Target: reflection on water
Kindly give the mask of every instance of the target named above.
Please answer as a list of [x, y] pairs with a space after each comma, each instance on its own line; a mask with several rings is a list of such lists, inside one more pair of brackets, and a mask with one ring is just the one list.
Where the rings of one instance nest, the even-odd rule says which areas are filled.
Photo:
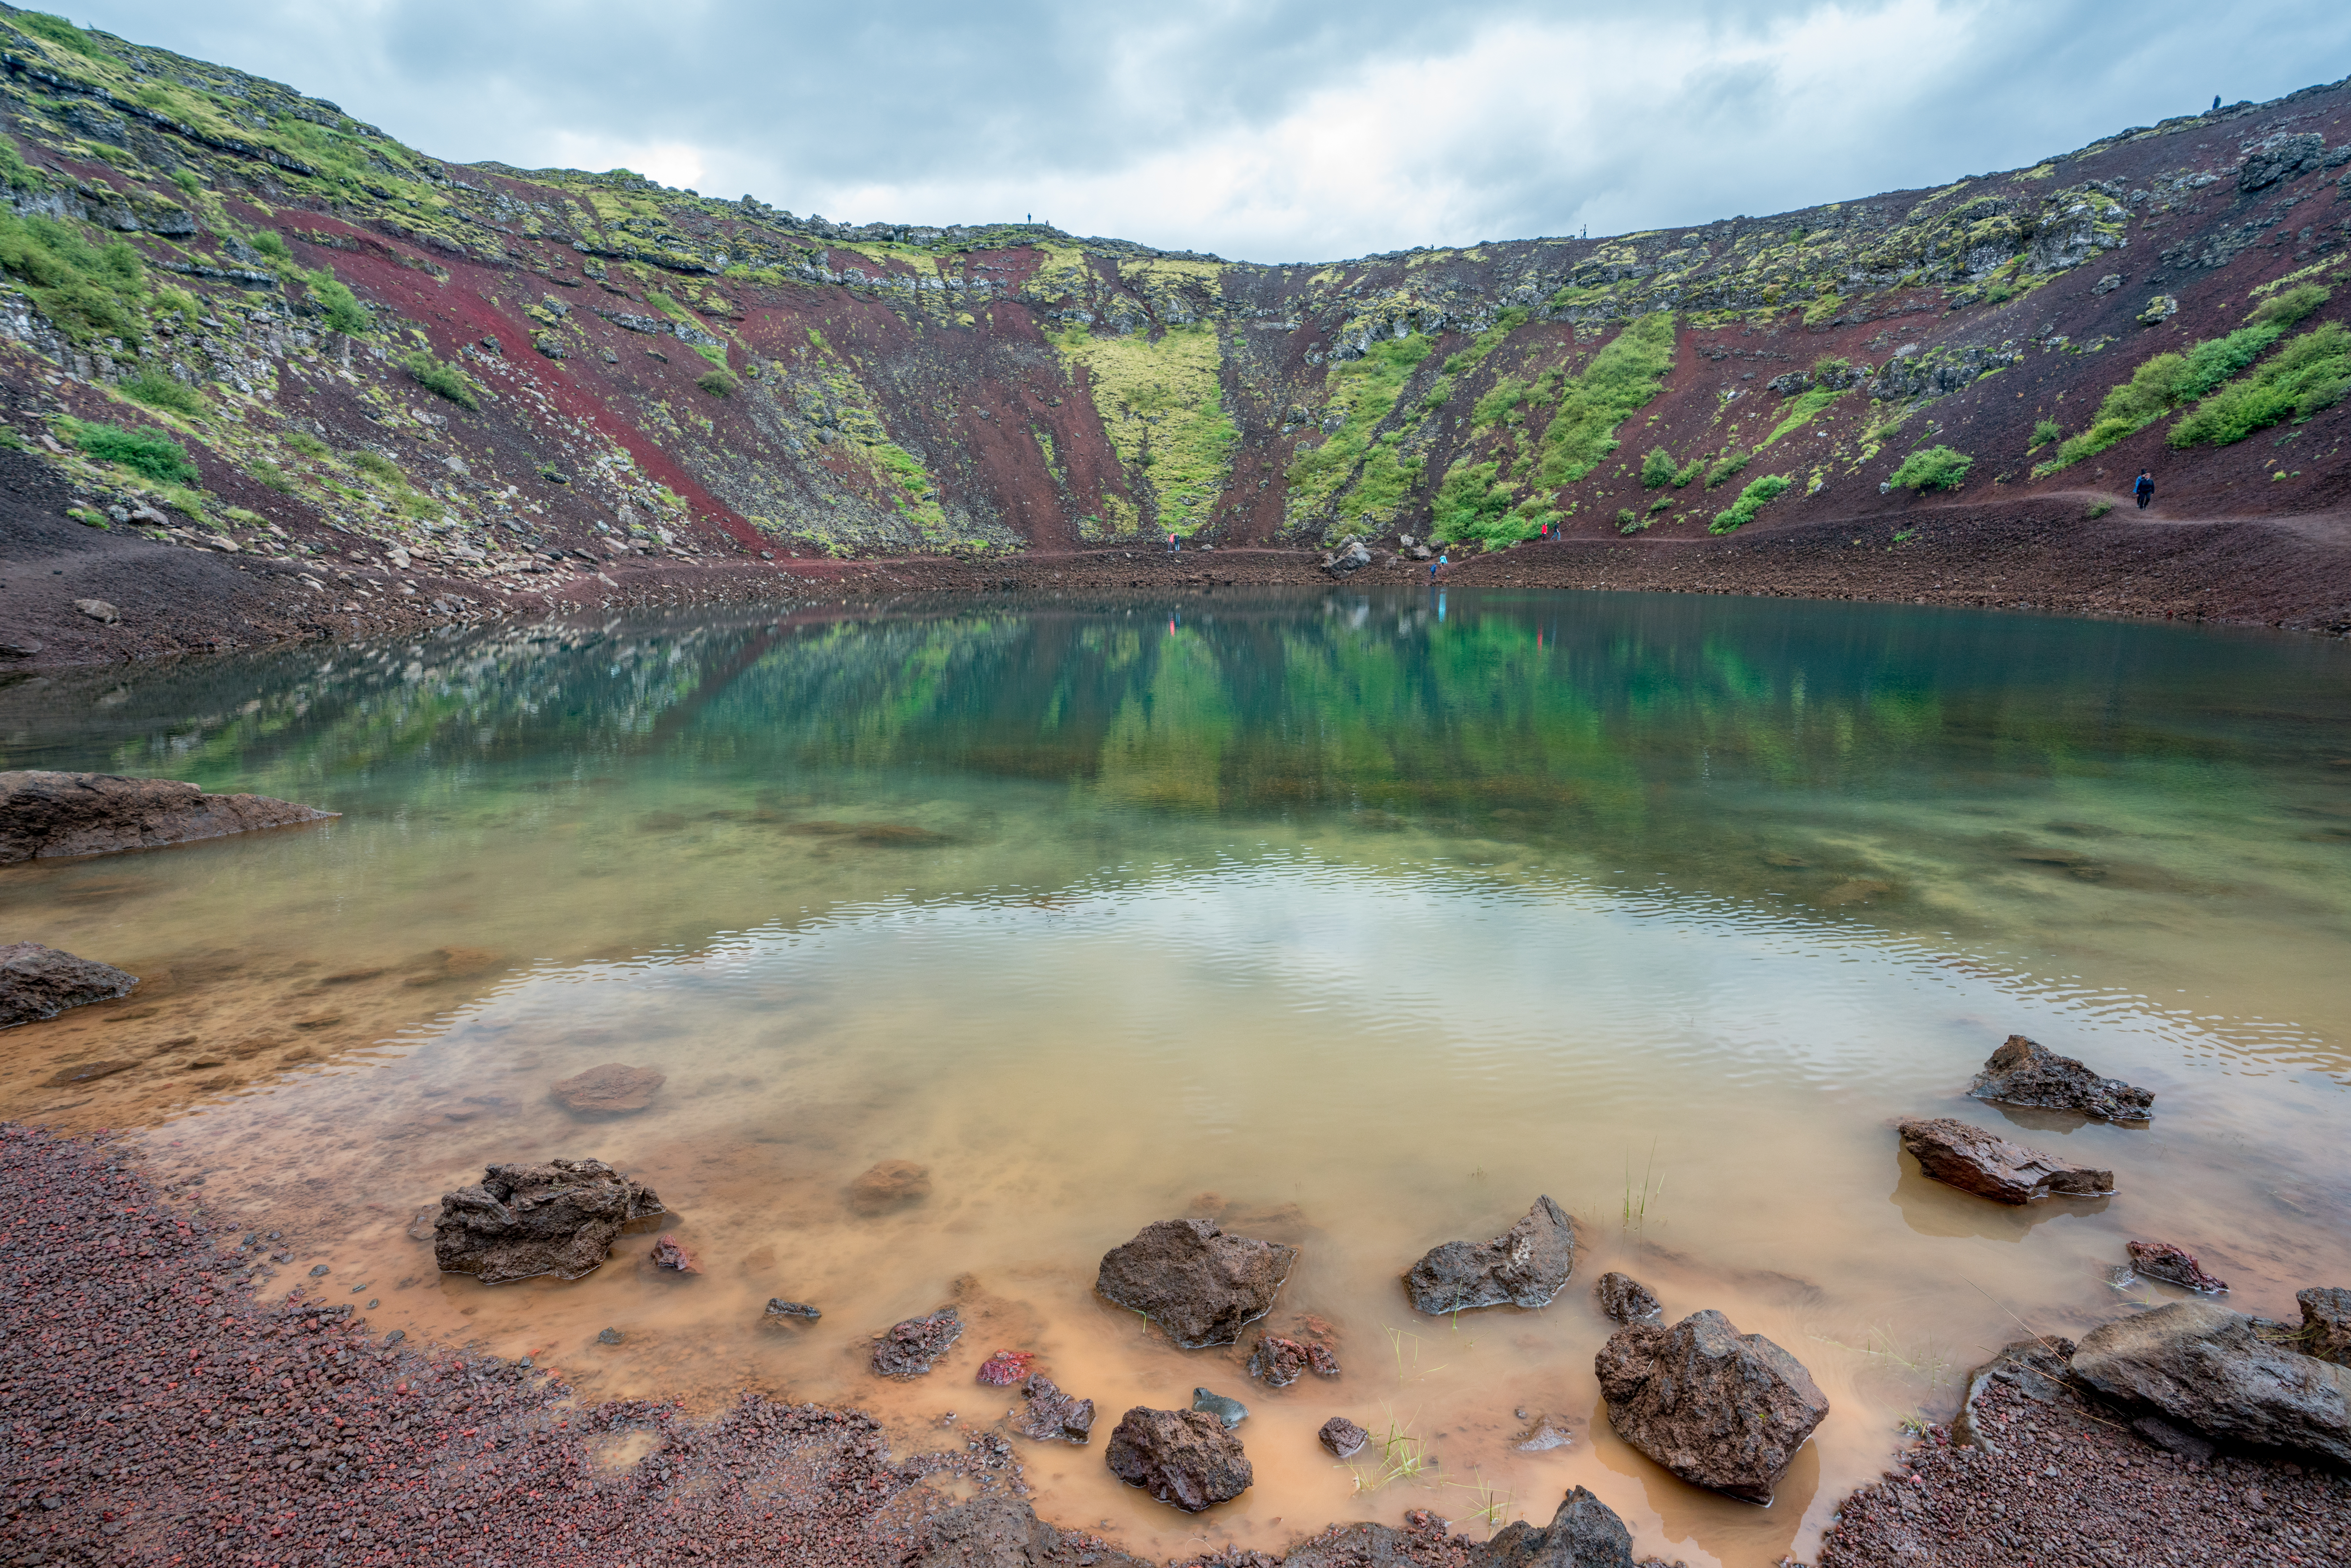
[[[1020, 1347], [1105, 1412], [1185, 1403], [1196, 1384], [1245, 1398], [1257, 1487], [1204, 1520], [1178, 1517], [1112, 1482], [1092, 1448], [1024, 1448], [1043, 1511], [1161, 1558], [1411, 1509], [1545, 1520], [1565, 1484], [1591, 1484], [1663, 1556], [1750, 1565], [1809, 1544], [1838, 1497], [1886, 1461], [1905, 1416], [1947, 1410], [1955, 1375], [2022, 1330], [2072, 1333], [2163, 1288], [2109, 1282], [2131, 1235], [2189, 1245], [2254, 1310], [2290, 1315], [2294, 1288], [2351, 1281], [2342, 1131], [2351, 864], [2351, 658], [2327, 643], [2008, 617], [1780, 602], [1452, 592], [1448, 599], [1319, 595], [987, 606], [778, 622], [635, 621], [22, 681], [0, 692], [0, 764], [158, 773], [342, 810], [328, 826], [0, 874], [5, 927], [141, 973], [134, 996], [8, 1034], [0, 1114], [143, 1128], [165, 1174], [288, 1239], [281, 1289], [321, 1260], [375, 1324], [557, 1364], [591, 1396], [667, 1395], [712, 1407], [745, 1385], [875, 1409], [910, 1447], [958, 1443], [1007, 1403], [972, 1373], [992, 1349]], [[1768, 1511], [1696, 1493], [1625, 1448], [1596, 1409], [1590, 1281], [1611, 1267], [1642, 1277], [1677, 1314], [1713, 1305], [1803, 1359], [1836, 1408]], [[703, 1274], [657, 1274], [638, 1235], [589, 1280], [492, 1288], [436, 1277], [413, 1217], [493, 1160], [606, 1157], [654, 1185]], [[1176, 1351], [1091, 1294], [1094, 1261], [1146, 1221], [1190, 1211], [1303, 1248], [1272, 1326], [1320, 1319], [1346, 1371], [1276, 1392], [1248, 1381], [1237, 1353]], [[1416, 1319], [1395, 1276], [1435, 1241], [1495, 1234], [1547, 1191], [1579, 1218], [1579, 1278], [1550, 1310]], [[1925, 1181], [1895, 1150], [1894, 1117], [1953, 1113], [2117, 1170], [2116, 1197], [2007, 1211]], [[2135, 1130], [1973, 1104], [1959, 1092], [2011, 1030], [2158, 1090], [2157, 1122]], [[952, 1300], [973, 1327], [931, 1378], [884, 1385], [863, 1369], [868, 1334]], [[583, 1123], [549, 1100], [554, 1082], [612, 1061], [667, 1074], [647, 1111]], [[1375, 1452], [1334, 1465], [1311, 1436], [1332, 1413], [1428, 1441], [1437, 1469], [1384, 1483]], [[875, 1213], [848, 1201], [857, 1175], [892, 1158], [926, 1168], [929, 1196]], [[820, 1322], [761, 1323], [770, 1295], [818, 1303]], [[1576, 1440], [1549, 1453], [1512, 1446], [1545, 1416]]]

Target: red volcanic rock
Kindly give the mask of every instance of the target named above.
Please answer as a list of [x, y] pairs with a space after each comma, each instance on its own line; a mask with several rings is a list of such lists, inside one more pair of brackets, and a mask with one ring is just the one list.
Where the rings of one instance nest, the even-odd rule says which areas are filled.
[[658, 1238], [650, 1254], [650, 1261], [654, 1269], [682, 1274], [699, 1274], [701, 1270], [690, 1251], [671, 1234], [664, 1232]]
[[2105, 1121], [2141, 1122], [2150, 1119], [2153, 1092], [2099, 1076], [2077, 1060], [2058, 1055], [2022, 1035], [2011, 1035], [1988, 1060], [1968, 1092], [1977, 1099], [2024, 1106], [2073, 1111]]
[[666, 1080], [661, 1071], [615, 1062], [599, 1065], [552, 1085], [550, 1092], [557, 1103], [578, 1117], [593, 1118], [628, 1114], [645, 1109]]
[[2227, 1293], [2227, 1283], [2204, 1272], [2194, 1255], [2168, 1243], [2129, 1240], [2126, 1246], [2132, 1270], [2143, 1277], [2158, 1280], [2206, 1294]]
[[339, 813], [255, 795], [206, 795], [194, 784], [104, 774], [43, 771], [0, 772], [0, 864], [38, 858], [109, 853], [331, 819]]
[[1368, 1434], [1361, 1426], [1343, 1416], [1332, 1416], [1322, 1425], [1317, 1434], [1320, 1441], [1332, 1455], [1342, 1459], [1349, 1458], [1362, 1449], [1368, 1439]]
[[1931, 1178], [2005, 1204], [2021, 1205], [2052, 1196], [2097, 1197], [2109, 1195], [2115, 1191], [2112, 1171], [2067, 1165], [1954, 1119], [1936, 1118], [1906, 1120], [1896, 1124], [1904, 1147], [1918, 1159], [1923, 1171]]
[[984, 1361], [977, 1373], [977, 1381], [987, 1385], [1007, 1386], [1022, 1381], [1029, 1376], [1030, 1365], [1036, 1358], [1033, 1353], [1006, 1349], [998, 1351]]

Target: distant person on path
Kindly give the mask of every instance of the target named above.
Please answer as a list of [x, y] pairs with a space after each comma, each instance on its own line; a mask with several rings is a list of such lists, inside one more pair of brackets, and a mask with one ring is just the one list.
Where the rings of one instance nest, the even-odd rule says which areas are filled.
[[2216, 93], [2212, 100], [2211, 112], [2217, 112], [2220, 106], [2220, 95]]
[[1166, 552], [1173, 555], [1180, 552], [1179, 537], [1172, 531], [1167, 535], [1166, 547]]
[[1441, 552], [1437, 559], [1429, 564], [1429, 579], [1433, 584], [1437, 579], [1441, 570], [1448, 564], [1448, 556]]
[[2144, 510], [2150, 505], [2154, 491], [2154, 483], [2149, 473], [2143, 470], [2133, 484], [2133, 493], [2139, 509]]

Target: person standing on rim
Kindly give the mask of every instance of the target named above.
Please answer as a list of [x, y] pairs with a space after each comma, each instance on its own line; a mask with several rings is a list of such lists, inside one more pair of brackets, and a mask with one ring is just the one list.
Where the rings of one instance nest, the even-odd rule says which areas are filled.
[[2154, 483], [2148, 471], [2143, 469], [2135, 481], [2132, 488], [2138, 508], [2145, 511], [2150, 504], [2154, 491]]
[[1180, 549], [1178, 535], [1172, 531], [1167, 535], [1166, 545], [1166, 552], [1172, 555], [1178, 553]]

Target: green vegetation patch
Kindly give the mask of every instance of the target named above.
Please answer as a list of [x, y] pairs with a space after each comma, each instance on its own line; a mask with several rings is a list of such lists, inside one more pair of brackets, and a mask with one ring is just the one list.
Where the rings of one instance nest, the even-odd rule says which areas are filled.
[[1088, 371], [1088, 382], [1101, 422], [1134, 488], [1153, 496], [1158, 530], [1189, 535], [1208, 521], [1226, 484], [1239, 434], [1224, 408], [1219, 376], [1222, 346], [1215, 326], [1203, 323], [1168, 329], [1155, 342], [1144, 335], [1094, 337], [1081, 328], [1053, 339], [1061, 352]]
[[1532, 536], [1562, 515], [1540, 496], [1520, 501], [1514, 485], [1499, 477], [1499, 463], [1457, 464], [1447, 475], [1432, 502], [1433, 537], [1443, 542], [1478, 540], [1489, 551]]
[[737, 378], [724, 368], [714, 368], [697, 378], [695, 384], [704, 392], [713, 396], [723, 398], [731, 396], [738, 385]]
[[135, 343], [141, 336], [141, 309], [148, 293], [143, 267], [136, 252], [124, 241], [94, 247], [74, 228], [50, 218], [36, 216], [21, 218], [0, 212], [0, 267], [24, 283], [41, 313], [72, 341], [81, 345], [109, 336]]
[[1789, 476], [1766, 476], [1748, 484], [1731, 506], [1715, 516], [1708, 529], [1710, 534], [1719, 535], [1733, 532], [1752, 520], [1765, 505], [1791, 487], [1793, 479]]
[[478, 410], [478, 400], [470, 381], [455, 366], [438, 360], [425, 350], [418, 350], [406, 354], [401, 361], [402, 366], [421, 385], [468, 410]]
[[12, 19], [15, 26], [26, 34], [92, 59], [110, 59], [118, 57], [100, 47], [89, 35], [63, 16], [51, 14], [26, 11], [16, 14]]
[[2253, 373], [2224, 383], [2210, 392], [2168, 433], [2167, 440], [2175, 449], [2203, 444], [2226, 444], [2288, 419], [2300, 421], [2341, 402], [2351, 387], [2351, 332], [2340, 322], [2327, 321], [2289, 341]]
[[350, 288], [330, 272], [324, 269], [305, 274], [305, 282], [328, 327], [333, 330], [353, 336], [366, 333], [372, 325], [371, 317]]
[[1299, 450], [1288, 474], [1292, 504], [1311, 513], [1328, 504], [1354, 478], [1349, 510], [1388, 520], [1421, 479], [1422, 466], [1417, 459], [1398, 457], [1394, 440], [1375, 441], [1373, 433], [1393, 413], [1405, 386], [1435, 346], [1425, 334], [1375, 343], [1364, 357], [1332, 366], [1329, 388], [1344, 418], [1341, 427], [1318, 445]]
[[117, 390], [135, 401], [152, 407], [168, 410], [193, 420], [202, 420], [211, 413], [210, 403], [199, 391], [178, 381], [159, 370], [149, 368], [118, 384]]
[[1559, 405], [1543, 434], [1537, 476], [1541, 486], [1553, 488], [1580, 480], [1618, 448], [1615, 430], [1627, 416], [1654, 399], [1675, 363], [1676, 335], [1672, 313], [1658, 310], [1638, 319], [1599, 351], [1581, 374], [1562, 381]]
[[1850, 389], [1837, 390], [1815, 387], [1796, 397], [1782, 419], [1757, 447], [1758, 451], [1770, 446], [1784, 436], [1808, 425]]
[[120, 465], [145, 477], [164, 484], [193, 485], [201, 476], [184, 448], [163, 434], [151, 430], [131, 430], [101, 423], [87, 423], [68, 418], [58, 421], [57, 431], [95, 459]]
[[1914, 451], [1890, 477], [1893, 484], [1922, 494], [1929, 490], [1956, 490], [1961, 486], [1975, 459], [1944, 444]]

